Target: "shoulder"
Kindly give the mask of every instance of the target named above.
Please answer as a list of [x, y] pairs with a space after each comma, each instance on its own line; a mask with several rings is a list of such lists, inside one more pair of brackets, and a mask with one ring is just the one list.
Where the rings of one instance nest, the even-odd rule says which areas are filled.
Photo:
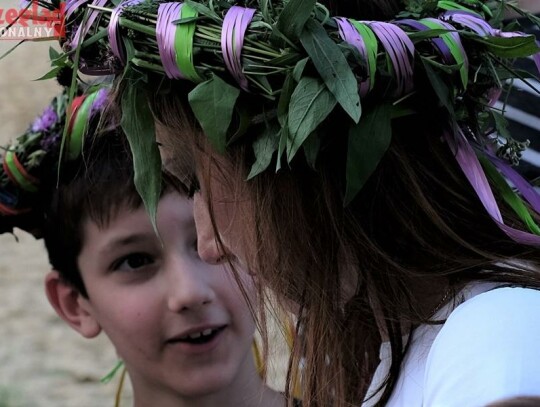
[[441, 331], [439, 336], [444, 337], [444, 334], [452, 334], [463, 329], [478, 331], [486, 328], [495, 329], [507, 328], [509, 324], [515, 326], [521, 326], [521, 322], [534, 321], [540, 321], [540, 290], [517, 287], [499, 287], [479, 294], [469, 299], [457, 307], [449, 316]]
[[491, 290], [477, 295], [457, 307], [450, 315], [433, 342], [427, 361], [425, 379], [425, 404], [432, 406], [452, 406], [481, 405], [500, 398], [517, 394], [540, 394], [540, 291], [532, 289], [508, 287]]

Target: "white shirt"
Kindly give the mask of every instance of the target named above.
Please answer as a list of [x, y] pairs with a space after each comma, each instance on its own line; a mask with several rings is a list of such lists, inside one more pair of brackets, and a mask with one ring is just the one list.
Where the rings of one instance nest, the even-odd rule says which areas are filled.
[[[443, 325], [422, 325], [413, 331], [411, 345], [403, 361], [401, 373], [386, 407], [480, 407], [497, 400], [519, 395], [540, 395], [540, 291], [522, 288], [500, 287], [491, 283], [476, 283], [467, 287], [458, 295], [457, 300], [462, 303], [456, 307], [453, 301], [437, 312], [433, 319], [447, 319]], [[375, 391], [387, 374], [390, 362], [390, 343], [383, 343], [380, 354], [381, 361], [370, 387], [371, 392]], [[364, 403], [364, 407], [375, 405], [379, 395]]]

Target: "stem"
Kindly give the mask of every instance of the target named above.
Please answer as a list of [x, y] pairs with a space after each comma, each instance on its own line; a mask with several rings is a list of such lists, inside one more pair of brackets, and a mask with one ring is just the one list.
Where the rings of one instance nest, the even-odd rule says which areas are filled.
[[139, 51], [135, 51], [134, 55], [136, 56], [134, 57], [139, 57], [145, 59], [154, 60], [160, 62], [161, 62], [161, 59], [159, 55], [157, 55], [145, 52]]
[[93, 9], [97, 11], [99, 11], [107, 13], [112, 14], [113, 10], [114, 9], [103, 7], [97, 6], [92, 4], [88, 4], [87, 6], [89, 9]]
[[165, 72], [162, 66], [143, 60], [139, 58], [133, 58], [131, 61], [133, 64], [144, 69], [148, 69], [152, 71], [157, 72], [163, 73]]
[[244, 45], [243, 50], [245, 50], [257, 53], [268, 56], [274, 58], [276, 58], [282, 56], [280, 53], [270, 52], [269, 52], [259, 49]]
[[153, 27], [149, 27], [142, 24], [137, 23], [122, 17], [120, 17], [119, 22], [120, 26], [122, 26], [129, 29], [132, 29], [139, 32], [156, 37], [156, 29]]

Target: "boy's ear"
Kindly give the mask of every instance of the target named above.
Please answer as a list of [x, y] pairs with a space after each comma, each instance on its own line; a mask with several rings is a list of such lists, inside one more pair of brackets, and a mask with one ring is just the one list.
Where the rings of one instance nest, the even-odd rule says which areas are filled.
[[57, 270], [53, 270], [46, 275], [45, 280], [45, 289], [48, 300], [59, 316], [69, 325], [83, 336], [87, 338], [92, 338], [98, 335], [101, 331], [101, 327], [92, 314], [91, 305], [88, 300], [82, 296], [78, 290], [70, 284], [63, 280]]

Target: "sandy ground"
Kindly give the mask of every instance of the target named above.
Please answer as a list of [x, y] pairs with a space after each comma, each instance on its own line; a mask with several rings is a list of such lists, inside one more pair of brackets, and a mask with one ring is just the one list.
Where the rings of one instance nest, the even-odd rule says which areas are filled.
[[[18, 232], [19, 242], [11, 235], [0, 235], [0, 407], [93, 407], [112, 406], [116, 389], [116, 380], [108, 384], [100, 384], [100, 380], [117, 362], [114, 350], [105, 336], [90, 340], [84, 339], [65, 325], [56, 315], [46, 300], [43, 289], [43, 278], [48, 269], [47, 257], [42, 242], [22, 232]], [[5, 59], [0, 61], [0, 144], [4, 144], [21, 134], [36, 115], [40, 113], [59, 90], [54, 81], [33, 82], [47, 71], [48, 48], [54, 41], [30, 44], [24, 44]], [[0, 55], [14, 45], [14, 41], [0, 41]], [[0, 7], [12, 7], [18, 4], [18, 0], [1, 0]], [[122, 405], [130, 407], [129, 390]]]

